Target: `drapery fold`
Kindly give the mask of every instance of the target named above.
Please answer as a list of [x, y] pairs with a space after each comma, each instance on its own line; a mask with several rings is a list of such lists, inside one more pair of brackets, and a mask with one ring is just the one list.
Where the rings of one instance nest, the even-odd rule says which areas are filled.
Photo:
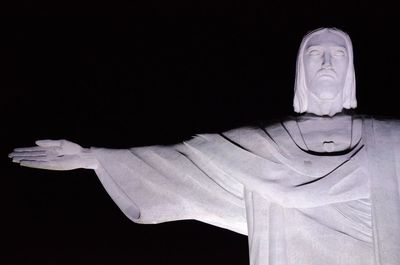
[[[400, 241], [399, 158], [398, 149], [400, 141], [398, 134], [400, 128], [398, 121], [384, 121], [365, 118], [363, 122], [362, 140], [351, 151], [333, 157], [304, 154], [303, 162], [298, 160], [298, 150], [280, 150], [279, 144], [274, 135], [290, 138], [280, 123], [266, 128], [249, 127], [236, 129], [220, 134], [204, 134], [178, 145], [141, 147], [123, 150], [115, 150], [96, 148], [92, 149], [101, 164], [96, 172], [107, 191], [123, 212], [132, 220], [139, 223], [155, 223], [187, 219], [194, 219], [234, 231], [249, 236], [251, 264], [276, 265], [296, 264], [293, 257], [282, 255], [295, 246], [297, 232], [292, 229], [297, 226], [292, 220], [299, 220], [299, 226], [312, 231], [313, 223], [329, 234], [335, 234], [347, 241], [343, 245], [361, 244], [353, 248], [361, 253], [368, 250], [368, 238], [373, 237], [374, 265], [392, 265], [400, 263]], [[365, 216], [364, 226], [351, 230], [332, 225], [325, 220], [316, 220], [319, 213], [335, 216], [344, 209], [351, 221], [348, 225], [356, 227], [355, 219]], [[315, 252], [311, 245], [299, 243], [303, 252]], [[371, 210], [373, 235], [369, 236], [368, 219]], [[324, 259], [302, 257], [303, 260], [313, 260], [316, 264]], [[314, 237], [306, 233], [298, 234], [305, 239]], [[324, 164], [318, 175], [319, 164]], [[332, 258], [333, 251], [325, 256]], [[287, 222], [291, 227], [284, 227]], [[349, 231], [349, 236], [342, 237]]]

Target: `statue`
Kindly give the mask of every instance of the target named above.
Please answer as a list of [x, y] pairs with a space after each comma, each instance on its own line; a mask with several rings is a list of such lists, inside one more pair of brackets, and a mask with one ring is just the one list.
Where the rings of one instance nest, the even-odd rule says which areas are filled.
[[354, 114], [348, 110], [356, 107], [355, 84], [352, 44], [347, 34], [335, 28], [322, 28], [307, 34], [302, 41], [298, 55], [294, 102], [295, 111], [302, 114], [277, 123], [259, 127], [244, 127], [217, 134], [201, 134], [188, 141], [171, 146], [153, 146], [124, 149], [83, 148], [77, 144], [64, 140], [39, 140], [36, 147], [16, 148], [9, 156], [22, 166], [55, 170], [69, 170], [79, 168], [93, 169], [111, 197], [128, 218], [137, 223], [156, 223], [187, 219], [194, 219], [237, 232], [248, 236], [251, 265], [279, 265], [387, 265], [400, 263], [400, 152], [399, 122], [394, 120], [381, 120]]

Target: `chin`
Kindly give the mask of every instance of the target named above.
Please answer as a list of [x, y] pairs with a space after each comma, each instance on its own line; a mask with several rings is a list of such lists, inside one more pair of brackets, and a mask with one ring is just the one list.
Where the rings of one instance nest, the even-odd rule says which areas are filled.
[[331, 101], [337, 100], [339, 95], [341, 94], [340, 91], [338, 91], [337, 87], [333, 87], [334, 86], [330, 87], [326, 87], [322, 89], [320, 89], [316, 95], [320, 100]]
[[329, 92], [327, 91], [328, 92], [323, 92], [318, 95], [318, 97], [322, 100], [330, 100], [328, 101], [334, 100], [336, 99], [338, 94]]

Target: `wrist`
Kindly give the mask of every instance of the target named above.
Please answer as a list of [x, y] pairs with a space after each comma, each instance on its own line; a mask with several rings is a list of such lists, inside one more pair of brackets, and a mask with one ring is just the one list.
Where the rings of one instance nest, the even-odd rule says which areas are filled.
[[99, 164], [93, 151], [91, 148], [82, 148], [82, 153], [81, 151], [82, 159], [84, 162], [83, 168], [88, 169], [92, 169], [94, 170], [98, 168], [98, 164]]

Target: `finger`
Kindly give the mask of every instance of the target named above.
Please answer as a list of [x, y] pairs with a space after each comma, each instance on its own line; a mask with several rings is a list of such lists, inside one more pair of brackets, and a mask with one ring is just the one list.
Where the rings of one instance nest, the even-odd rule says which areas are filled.
[[54, 146], [48, 147], [42, 147], [36, 146], [38, 147], [24, 148], [18, 148], [14, 149], [12, 153], [17, 153], [28, 152], [32, 153], [39, 152], [51, 152], [55, 151], [56, 152], [61, 150], [61, 147]]
[[26, 152], [35, 151], [42, 151], [47, 150], [43, 147], [39, 146], [34, 146], [36, 147], [28, 147], [16, 148], [12, 151], [17, 152], [23, 152], [28, 151]]
[[46, 161], [38, 161], [28, 160], [24, 160], [20, 162], [20, 165], [26, 167], [34, 168], [47, 169], [52, 169], [52, 164], [50, 162]]
[[16, 149], [11, 153], [7, 156], [10, 158], [18, 156], [28, 156], [47, 155], [58, 155], [61, 148], [59, 147], [40, 147], [40, 149], [32, 149], [24, 148]]
[[43, 150], [39, 151], [29, 151], [17, 152], [13, 152], [8, 155], [9, 158], [15, 157], [19, 157], [23, 156], [27, 157], [36, 156], [42, 156], [46, 155], [46, 151], [45, 150], [41, 151]]
[[24, 160], [22, 161], [21, 161], [20, 165], [26, 167], [43, 169], [54, 170], [68, 170], [59, 164], [61, 163], [57, 163], [53, 161], [38, 161]]
[[19, 163], [23, 160], [36, 161], [42, 161], [44, 162], [50, 160], [46, 155], [41, 155], [43, 156], [34, 156], [36, 157], [30, 156], [20, 156], [14, 157], [12, 158], [12, 162]]
[[39, 140], [35, 142], [38, 146], [43, 147], [60, 147], [62, 142], [62, 140], [50, 140], [46, 139], [48, 140]]

